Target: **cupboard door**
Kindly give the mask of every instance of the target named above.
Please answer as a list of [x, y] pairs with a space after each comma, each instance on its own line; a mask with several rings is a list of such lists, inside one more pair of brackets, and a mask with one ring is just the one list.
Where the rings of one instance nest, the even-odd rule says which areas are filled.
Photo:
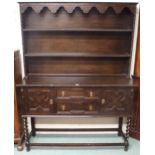
[[55, 92], [52, 90], [48, 88], [29, 88], [23, 91], [26, 91], [25, 95], [28, 97], [25, 98], [25, 102], [26, 112], [28, 114], [50, 114], [55, 112], [54, 99]]
[[101, 94], [101, 103], [100, 101], [101, 106], [100, 111], [101, 113], [111, 115], [109, 114], [122, 115], [126, 114], [125, 115], [129, 114], [129, 116], [132, 112], [133, 102], [133, 89], [131, 88], [107, 88], [103, 90]]

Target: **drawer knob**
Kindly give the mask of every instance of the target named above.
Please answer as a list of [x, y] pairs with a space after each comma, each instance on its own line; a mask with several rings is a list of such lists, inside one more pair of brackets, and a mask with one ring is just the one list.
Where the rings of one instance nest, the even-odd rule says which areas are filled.
[[64, 111], [66, 110], [66, 106], [65, 105], [61, 105], [61, 110]]
[[90, 98], [91, 97], [93, 97], [93, 92], [91, 90], [89, 93]]
[[93, 106], [91, 105], [89, 105], [88, 109], [89, 107], [89, 111], [92, 111], [93, 110]]
[[62, 91], [61, 94], [62, 97], [66, 96], [65, 95], [65, 91]]
[[53, 99], [50, 99], [49, 102], [50, 105], [53, 105], [54, 102]]
[[101, 102], [101, 104], [105, 104], [105, 99], [102, 99]]

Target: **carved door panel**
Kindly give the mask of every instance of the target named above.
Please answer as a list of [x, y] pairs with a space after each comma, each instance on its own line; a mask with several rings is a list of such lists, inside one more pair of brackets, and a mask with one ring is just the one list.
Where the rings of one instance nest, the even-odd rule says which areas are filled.
[[101, 107], [100, 111], [105, 114], [107, 113], [108, 114], [113, 114], [120, 115], [127, 114], [131, 114], [133, 105], [133, 89], [127, 89], [123, 88], [125, 89], [113, 88], [106, 88], [108, 89], [104, 89], [101, 94], [102, 98], [101, 99]]
[[55, 112], [54, 100], [55, 92], [49, 88], [29, 88], [27, 89], [26, 90], [26, 101], [25, 103], [27, 108], [26, 109], [26, 113], [31, 114], [50, 114]]

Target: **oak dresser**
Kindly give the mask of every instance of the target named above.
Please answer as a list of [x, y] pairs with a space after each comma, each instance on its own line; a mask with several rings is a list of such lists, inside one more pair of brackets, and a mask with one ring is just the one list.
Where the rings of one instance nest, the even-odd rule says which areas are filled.
[[[16, 84], [18, 105], [20, 109], [20, 114], [22, 118], [25, 137], [25, 143], [28, 152], [32, 146], [65, 147], [87, 147], [122, 146], [126, 151], [128, 148], [128, 143], [130, 122], [133, 111], [133, 100], [135, 84], [130, 75], [133, 42], [136, 10], [136, 3], [47, 3], [36, 2], [36, 3], [20, 2], [21, 21], [23, 44], [23, 58], [24, 62], [25, 76], [22, 82]], [[123, 138], [123, 143], [32, 143], [29, 137], [35, 136], [37, 131], [43, 132], [50, 131], [64, 131], [68, 132], [73, 131], [97, 131], [114, 131]], [[39, 117], [49, 118], [62, 117], [96, 117], [118, 117], [118, 128], [107, 128], [59, 129], [35, 128], [35, 119]], [[123, 117], [127, 117], [127, 124], [126, 133], [122, 132]], [[31, 132], [28, 131], [27, 117], [31, 117]]]

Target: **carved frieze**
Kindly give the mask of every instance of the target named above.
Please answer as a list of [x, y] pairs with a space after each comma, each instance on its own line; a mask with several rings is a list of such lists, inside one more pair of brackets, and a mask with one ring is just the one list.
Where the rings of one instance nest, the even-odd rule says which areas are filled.
[[135, 12], [135, 6], [131, 4], [125, 5], [120, 3], [116, 4], [110, 3], [103, 3], [105, 4], [99, 3], [88, 3], [90, 4], [84, 3], [36, 3], [21, 3], [21, 13], [24, 13], [26, 10], [31, 8], [34, 12], [39, 13], [40, 13], [46, 8], [52, 13], [54, 14], [59, 12], [62, 8], [63, 9], [69, 14], [71, 14], [77, 9], [79, 9], [83, 14], [87, 14], [92, 10], [94, 9], [99, 12], [97, 13], [103, 14], [109, 9], [113, 9], [116, 14], [120, 14], [125, 8], [129, 9], [130, 12], [134, 14]]

